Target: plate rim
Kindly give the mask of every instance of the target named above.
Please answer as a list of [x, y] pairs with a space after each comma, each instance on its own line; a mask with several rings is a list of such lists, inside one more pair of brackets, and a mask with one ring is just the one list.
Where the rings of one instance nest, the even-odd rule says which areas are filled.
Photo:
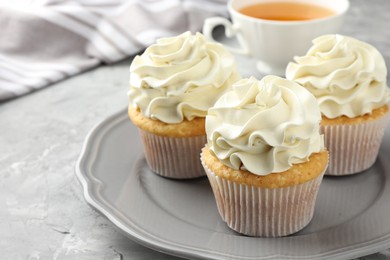
[[[102, 141], [111, 128], [127, 119], [126, 108], [118, 111], [110, 115], [98, 123], [89, 131], [84, 140], [80, 154], [75, 165], [75, 173], [78, 180], [82, 187], [84, 198], [90, 206], [108, 219], [123, 234], [135, 242], [159, 252], [180, 257], [194, 257], [200, 259], [226, 259], [227, 255], [222, 253], [211, 251], [202, 250], [197, 248], [186, 248], [181, 245], [173, 245], [165, 241], [154, 240], [146, 237], [131, 229], [142, 229], [130, 221], [131, 227], [126, 225], [112, 212], [108, 209], [104, 199], [101, 201], [96, 197], [94, 192], [92, 192], [93, 184], [92, 172], [88, 172], [85, 166], [90, 158], [89, 165], [93, 165], [94, 161], [91, 157], [91, 149], [95, 146], [99, 147]], [[239, 259], [322, 259], [332, 257], [332, 259], [342, 259], [372, 254], [390, 248], [390, 232], [376, 239], [361, 243], [357, 249], [356, 244], [346, 247], [324, 252], [320, 254], [304, 256], [298, 256], [294, 257], [283, 254], [275, 254], [267, 256], [245, 257], [246, 256], [229, 255], [231, 257]], [[142, 152], [134, 161], [134, 165], [144, 156]], [[100, 133], [101, 137], [99, 141], [95, 142]], [[102, 200], [102, 195], [98, 194], [100, 198]], [[356, 246], [352, 250], [348, 248]], [[372, 242], [377, 240], [379, 242]]]

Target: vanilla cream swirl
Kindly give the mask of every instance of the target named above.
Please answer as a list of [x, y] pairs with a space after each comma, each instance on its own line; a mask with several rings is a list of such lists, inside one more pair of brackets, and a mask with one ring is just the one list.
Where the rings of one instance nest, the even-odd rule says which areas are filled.
[[129, 98], [132, 105], [140, 108], [141, 112], [147, 117], [172, 124], [181, 122], [185, 119], [190, 120], [196, 117], [205, 117], [209, 108], [214, 105], [215, 101], [236, 81], [240, 78], [236, 68], [236, 64], [233, 56], [220, 44], [206, 41], [203, 35], [199, 33], [192, 35], [190, 31], [175, 37], [158, 39], [157, 43], [148, 47], [142, 55], [135, 57], [130, 67], [130, 85]]
[[234, 169], [245, 169], [257, 175], [263, 175], [288, 170], [293, 164], [305, 162], [312, 153], [316, 153], [324, 149], [323, 136], [319, 134], [319, 124], [321, 120], [321, 116], [318, 105], [313, 95], [297, 83], [275, 76], [266, 76], [260, 81], [253, 77], [241, 80], [232, 85], [232, 90], [224, 94], [209, 111], [206, 120], [206, 130], [209, 146], [214, 155], [224, 164]]
[[315, 39], [312, 46], [304, 57], [295, 57], [296, 63], [289, 63], [286, 70], [286, 78], [292, 80], [296, 81], [305, 87], [317, 98], [322, 114], [329, 118], [335, 118], [343, 115], [352, 118], [366, 114], [388, 103], [390, 98], [390, 92], [387, 86], [386, 81], [387, 71], [384, 59], [377, 49], [366, 43], [353, 38], [340, 35], [325, 35]]

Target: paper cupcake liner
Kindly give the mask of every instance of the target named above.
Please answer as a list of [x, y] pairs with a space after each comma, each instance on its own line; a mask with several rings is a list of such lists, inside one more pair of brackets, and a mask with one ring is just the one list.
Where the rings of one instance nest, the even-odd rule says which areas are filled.
[[156, 174], [169, 178], [180, 179], [190, 179], [205, 176], [204, 170], [199, 160], [199, 154], [206, 142], [206, 136], [185, 137], [187, 138], [179, 137], [171, 137], [161, 136], [139, 129], [140, 134], [143, 142], [146, 159], [149, 166]]
[[307, 182], [293, 186], [278, 188], [264, 188], [238, 183], [219, 177], [207, 167], [202, 158], [202, 164], [206, 172], [214, 194], [219, 213], [230, 228], [238, 232], [249, 236], [272, 237], [278, 237], [292, 234], [304, 228], [311, 220], [313, 216], [316, 198], [324, 173], [323, 173], [316, 178]]
[[325, 175], [339, 176], [357, 173], [365, 170], [371, 167], [375, 163], [384, 133], [384, 131], [388, 123], [390, 113], [387, 113], [386, 115], [376, 120], [368, 121], [360, 124], [348, 125], [329, 125], [321, 126], [320, 131], [324, 136], [325, 147], [329, 150], [329, 166]]

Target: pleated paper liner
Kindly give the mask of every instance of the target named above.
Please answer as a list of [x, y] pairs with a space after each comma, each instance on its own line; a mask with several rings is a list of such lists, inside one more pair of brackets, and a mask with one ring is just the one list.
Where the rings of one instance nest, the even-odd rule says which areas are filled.
[[390, 113], [388, 111], [385, 115], [377, 119], [357, 124], [329, 125], [321, 125], [320, 131], [324, 136], [325, 146], [329, 152], [329, 167], [325, 174], [326, 175], [339, 176], [355, 174], [370, 168], [376, 161], [383, 136], [390, 117]]
[[164, 177], [176, 179], [188, 179], [200, 177], [206, 175], [199, 160], [199, 154], [206, 142], [206, 136], [184, 137], [173, 137], [161, 136], [139, 129], [140, 135], [143, 142], [146, 159], [149, 166], [153, 172]]
[[230, 228], [238, 232], [249, 236], [270, 237], [277, 237], [290, 235], [304, 228], [311, 220], [313, 216], [316, 198], [321, 182], [323, 178], [324, 172], [314, 179], [304, 183], [293, 186], [278, 188], [266, 188], [233, 182], [218, 176], [207, 167], [201, 155], [202, 164], [205, 170], [212, 188], [220, 215]]

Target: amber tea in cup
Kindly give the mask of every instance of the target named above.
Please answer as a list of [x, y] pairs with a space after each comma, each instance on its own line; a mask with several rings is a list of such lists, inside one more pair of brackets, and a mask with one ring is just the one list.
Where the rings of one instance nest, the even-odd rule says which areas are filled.
[[235, 37], [237, 44], [235, 45], [224, 44], [234, 54], [241, 54], [255, 60], [257, 70], [264, 75], [271, 74], [283, 76], [287, 65], [295, 56], [303, 55], [309, 48], [312, 44], [311, 41], [321, 35], [337, 33], [342, 23], [344, 15], [349, 7], [349, 0], [229, 0], [227, 5], [231, 19], [231, 21], [222, 17], [207, 18], [203, 27], [203, 32], [207, 39], [215, 41], [213, 34], [213, 30], [218, 26], [224, 26], [226, 38]]
[[264, 3], [258, 3], [244, 7], [238, 11], [243, 14], [249, 16], [256, 18], [268, 20], [283, 21], [300, 21], [316, 19], [324, 18], [335, 14], [334, 11], [328, 8], [317, 5], [305, 3], [293, 2], [268, 2]]

